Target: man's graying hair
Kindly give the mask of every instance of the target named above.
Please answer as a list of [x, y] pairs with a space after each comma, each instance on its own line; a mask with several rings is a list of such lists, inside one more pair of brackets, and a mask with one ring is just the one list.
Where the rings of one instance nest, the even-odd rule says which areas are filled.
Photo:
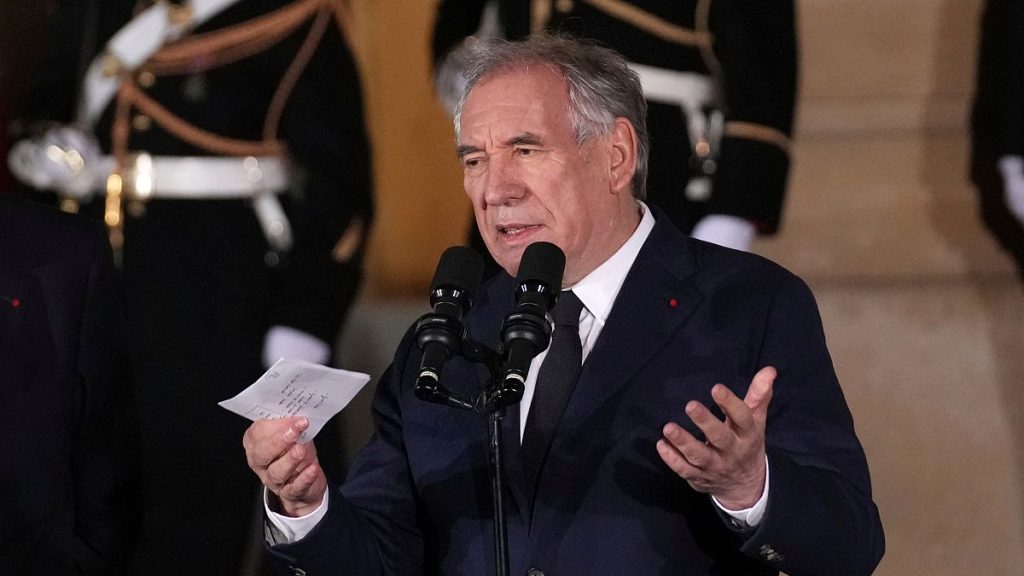
[[558, 35], [536, 34], [522, 41], [514, 42], [498, 39], [480, 40], [466, 44], [467, 62], [464, 74], [467, 81], [455, 109], [454, 121], [457, 140], [461, 135], [461, 115], [466, 98], [473, 87], [487, 77], [513, 70], [520, 70], [534, 64], [549, 67], [565, 78], [568, 88], [570, 118], [576, 141], [581, 145], [590, 139], [611, 132], [615, 118], [626, 118], [633, 126], [638, 138], [637, 165], [631, 184], [634, 197], [643, 200], [646, 196], [646, 182], [648, 166], [649, 144], [646, 124], [647, 104], [644, 98], [639, 78], [628, 66], [624, 58], [614, 51], [592, 43]]

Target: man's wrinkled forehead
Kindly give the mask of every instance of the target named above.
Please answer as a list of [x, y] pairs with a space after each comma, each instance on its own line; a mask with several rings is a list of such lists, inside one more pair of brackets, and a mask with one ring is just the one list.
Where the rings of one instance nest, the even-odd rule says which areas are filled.
[[[482, 78], [469, 89], [456, 118], [456, 138], [460, 139], [467, 124], [466, 117], [474, 115], [483, 115], [491, 112], [497, 107], [528, 109], [529, 108], [571, 113], [571, 106], [568, 85], [564, 76], [555, 68], [544, 65], [507, 67], [488, 74]], [[534, 88], [525, 94], [517, 89], [526, 84]], [[494, 87], [495, 83], [500, 84], [499, 88]]]
[[470, 80], [470, 84], [465, 87], [465, 92], [455, 112], [460, 112], [472, 93], [479, 87], [499, 79], [519, 75], [540, 72], [549, 72], [553, 81], [565, 81], [565, 75], [559, 66], [545, 61], [533, 59], [497, 64], [481, 73]]

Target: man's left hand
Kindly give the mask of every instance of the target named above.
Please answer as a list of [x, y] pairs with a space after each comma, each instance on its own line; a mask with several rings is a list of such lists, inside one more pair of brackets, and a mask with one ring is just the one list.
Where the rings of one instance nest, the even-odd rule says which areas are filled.
[[727, 417], [722, 422], [698, 401], [691, 401], [685, 406], [686, 413], [704, 434], [707, 442], [702, 442], [673, 421], [663, 427], [664, 437], [657, 442], [657, 449], [662, 460], [697, 491], [713, 495], [723, 507], [732, 510], [740, 510], [752, 507], [762, 497], [766, 475], [765, 436], [767, 408], [772, 396], [776, 370], [770, 366], [761, 369], [754, 377], [745, 397], [741, 399], [725, 386], [717, 383], [712, 389], [712, 398]]

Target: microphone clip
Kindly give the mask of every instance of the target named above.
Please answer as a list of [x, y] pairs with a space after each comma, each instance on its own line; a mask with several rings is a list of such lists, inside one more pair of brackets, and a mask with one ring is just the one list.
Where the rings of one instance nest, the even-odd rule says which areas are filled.
[[[503, 352], [507, 355], [506, 368], [487, 398], [487, 409], [492, 411], [515, 404], [521, 401], [524, 393], [528, 367], [531, 359], [539, 351], [545, 350], [548, 346], [552, 330], [550, 321], [541, 308], [526, 311], [518, 310], [506, 316], [501, 333], [503, 345]], [[512, 346], [513, 342], [529, 344], [527, 346]]]
[[[420, 349], [426, 349], [428, 345], [439, 344], [443, 348], [432, 347], [436, 349], [444, 349], [446, 357], [454, 357], [461, 353], [463, 340], [466, 336], [466, 330], [459, 319], [449, 315], [438, 313], [427, 313], [419, 318], [415, 327], [417, 343]], [[474, 410], [474, 404], [460, 397], [441, 384], [441, 371], [439, 367], [425, 366], [419, 372], [414, 389], [415, 396], [421, 400], [468, 410]]]
[[[496, 350], [470, 338], [460, 318], [473, 306], [470, 293], [480, 281], [479, 257], [467, 249], [455, 247], [449, 249], [443, 254], [432, 284], [430, 299], [433, 311], [420, 317], [415, 326], [416, 341], [423, 353], [414, 391], [417, 398], [462, 409], [486, 412], [493, 414], [521, 401], [532, 359], [549, 346], [552, 329], [549, 313], [558, 298], [565, 264], [565, 255], [555, 244], [537, 241], [524, 251], [516, 283], [515, 294], [516, 308], [505, 317], [500, 334], [501, 343]], [[483, 390], [472, 402], [460, 397], [441, 384], [442, 369], [447, 360], [459, 355], [472, 362], [486, 364], [491, 376]]]
[[428, 344], [436, 342], [444, 346], [448, 352], [449, 357], [457, 356], [460, 352], [466, 331], [460, 319], [444, 314], [434, 312], [425, 314], [418, 319], [415, 328], [418, 347], [422, 349]]

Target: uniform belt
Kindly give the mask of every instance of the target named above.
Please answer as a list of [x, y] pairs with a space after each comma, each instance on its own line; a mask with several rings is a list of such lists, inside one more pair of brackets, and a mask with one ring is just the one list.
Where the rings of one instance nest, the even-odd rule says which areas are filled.
[[[147, 154], [138, 154], [132, 156], [122, 173], [126, 196], [137, 199], [215, 199], [248, 198], [261, 193], [277, 193], [286, 190], [290, 183], [287, 165], [279, 157], [193, 157], [151, 156]], [[105, 163], [113, 164], [112, 159], [104, 159]]]
[[628, 64], [639, 76], [644, 94], [647, 100], [681, 107], [691, 147], [691, 155], [688, 162], [699, 171], [686, 183], [685, 196], [693, 201], [706, 201], [711, 195], [711, 176], [717, 169], [717, 160], [721, 138], [724, 132], [724, 115], [720, 109], [715, 84], [710, 77], [695, 73], [660, 68], [634, 63]]
[[704, 107], [714, 104], [716, 97], [714, 84], [710, 77], [692, 72], [685, 72], [655, 67], [634, 63], [629, 63], [629, 67], [639, 75], [645, 97], [649, 100], [669, 104], [678, 105], [688, 110], [699, 110]]
[[[272, 249], [279, 252], [287, 251], [292, 245], [292, 231], [277, 194], [286, 191], [290, 186], [288, 167], [279, 157], [188, 157], [152, 156], [143, 152], [132, 156], [119, 174], [107, 169], [110, 178], [117, 182], [115, 206], [123, 200], [142, 201], [155, 198], [164, 199], [207, 200], [240, 198], [251, 199], [252, 207], [266, 239]], [[108, 157], [103, 159], [105, 167], [114, 161]], [[119, 209], [108, 203], [108, 210]], [[107, 187], [111, 186], [111, 180], [107, 180]]]

